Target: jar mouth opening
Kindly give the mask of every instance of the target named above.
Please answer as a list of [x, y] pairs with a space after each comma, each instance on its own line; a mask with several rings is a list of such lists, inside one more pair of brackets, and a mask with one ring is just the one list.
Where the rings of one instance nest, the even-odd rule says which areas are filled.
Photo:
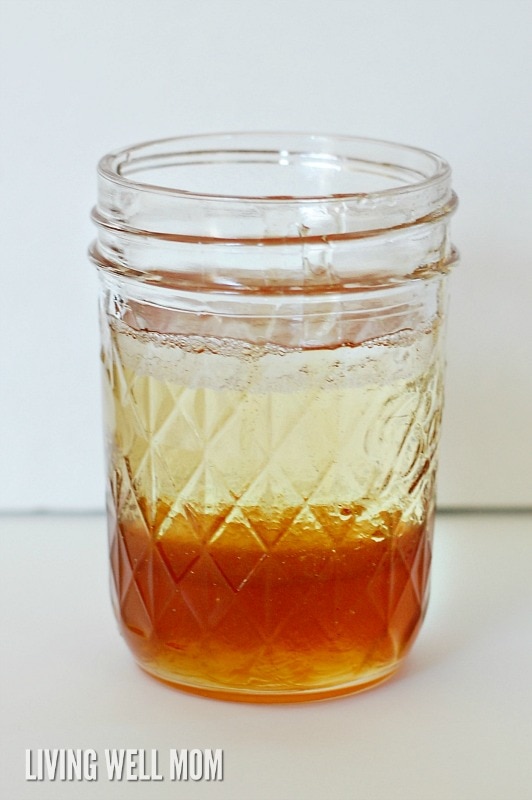
[[111, 153], [99, 162], [98, 202], [92, 214], [99, 234], [91, 251], [93, 260], [103, 269], [146, 282], [159, 280], [159, 285], [182, 285], [192, 280], [195, 286], [221, 287], [225, 290], [284, 290], [379, 284], [444, 271], [453, 260], [446, 223], [457, 202], [451, 186], [451, 171], [446, 161], [433, 153], [414, 147], [361, 137], [292, 133], [261, 133], [256, 132], [184, 136], [140, 144]]
[[191, 201], [275, 205], [281, 208], [303, 205], [336, 204], [340, 201], [358, 204], [362, 213], [364, 203], [396, 202], [450, 181], [450, 168], [446, 161], [430, 151], [382, 140], [351, 136], [277, 132], [257, 133], [231, 133], [183, 136], [151, 141], [114, 151], [101, 159], [98, 168], [99, 178], [128, 190]]

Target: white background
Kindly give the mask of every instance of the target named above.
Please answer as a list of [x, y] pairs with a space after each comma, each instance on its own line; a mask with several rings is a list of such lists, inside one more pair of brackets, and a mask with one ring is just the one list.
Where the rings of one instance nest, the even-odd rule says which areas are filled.
[[5, 510], [102, 509], [104, 479], [101, 441], [96, 280], [84, 253], [94, 233], [87, 217], [96, 197], [95, 168], [99, 156], [119, 146], [170, 135], [238, 129], [281, 129], [356, 134], [400, 141], [436, 151], [451, 162], [461, 205], [452, 230], [463, 259], [452, 280], [446, 413], [439, 485], [441, 507], [513, 507], [530, 505], [532, 494], [532, 324], [532, 110], [530, 94], [532, 5], [525, 0], [406, 1], [382, 0], [271, 0], [261, 3], [227, 0], [4, 0], [0, 5], [0, 171], [2, 194], [0, 211], [1, 285], [0, 508]]

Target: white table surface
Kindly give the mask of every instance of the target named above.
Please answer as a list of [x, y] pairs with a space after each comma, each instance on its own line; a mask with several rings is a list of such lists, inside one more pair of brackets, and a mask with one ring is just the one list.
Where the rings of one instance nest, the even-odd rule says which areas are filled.
[[[96, 800], [162, 800], [173, 798], [208, 800], [430, 800], [530, 800], [532, 792], [532, 514], [463, 514], [438, 516], [433, 567], [432, 598], [424, 628], [404, 668], [392, 680], [371, 691], [342, 699], [306, 705], [258, 706], [220, 702], [180, 693], [146, 676], [135, 665], [117, 633], [108, 598], [105, 521], [103, 517], [49, 516], [0, 518], [1, 579], [1, 742], [0, 797], [12, 800]], [[224, 781], [190, 781], [110, 782], [101, 766], [97, 782], [25, 781], [25, 750], [40, 748], [93, 748], [103, 765], [105, 748], [157, 749], [163, 774], [170, 749], [224, 749]]]

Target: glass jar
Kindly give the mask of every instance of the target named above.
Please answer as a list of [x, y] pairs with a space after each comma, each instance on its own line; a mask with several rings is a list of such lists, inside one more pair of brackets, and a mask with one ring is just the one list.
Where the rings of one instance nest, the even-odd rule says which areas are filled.
[[436, 155], [415, 148], [354, 137], [259, 133], [184, 137], [143, 144], [104, 157], [99, 164], [99, 199], [93, 215], [99, 234], [90, 252], [100, 276], [108, 471], [108, 513], [114, 604], [121, 631], [139, 664], [150, 673], [185, 690], [219, 698], [259, 702], [284, 702], [320, 699], [365, 689], [393, 675], [415, 639], [426, 610], [434, 508], [434, 489], [443, 387], [443, 334], [447, 275], [457, 256], [449, 240], [449, 218], [456, 206], [447, 163]]

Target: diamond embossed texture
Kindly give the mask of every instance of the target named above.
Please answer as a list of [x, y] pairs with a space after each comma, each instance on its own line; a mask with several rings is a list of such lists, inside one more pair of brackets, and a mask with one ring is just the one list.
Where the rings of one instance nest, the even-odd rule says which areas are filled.
[[104, 366], [108, 433], [110, 532], [115, 609], [124, 635], [140, 664], [151, 673], [188, 689], [221, 696], [279, 700], [326, 696], [370, 685], [393, 673], [412, 643], [426, 609], [433, 509], [433, 488], [441, 403], [440, 327], [437, 323], [422, 332], [400, 334], [363, 345], [308, 350], [241, 345], [221, 339], [165, 335], [137, 331], [115, 317], [104, 313]]

